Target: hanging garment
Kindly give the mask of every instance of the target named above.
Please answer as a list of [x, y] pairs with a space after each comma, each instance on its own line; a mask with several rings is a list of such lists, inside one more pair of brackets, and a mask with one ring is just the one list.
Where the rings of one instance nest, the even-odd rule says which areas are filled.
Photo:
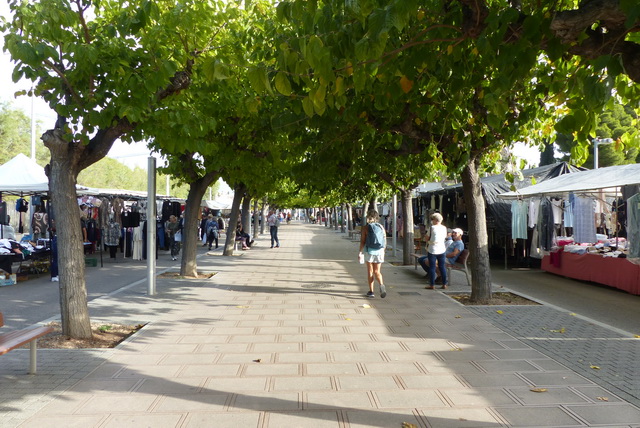
[[39, 238], [46, 238], [48, 217], [45, 212], [34, 212], [32, 218], [32, 227], [33, 237], [35, 241]]
[[539, 199], [531, 199], [529, 203], [528, 213], [529, 217], [528, 227], [530, 228], [534, 228], [537, 222], [539, 209], [540, 201]]
[[541, 200], [539, 211], [539, 215], [537, 224], [538, 228], [540, 248], [545, 251], [550, 251], [554, 244], [555, 231], [553, 210], [551, 201], [546, 197]]
[[629, 246], [629, 250], [628, 259], [636, 259], [640, 258], [640, 192], [627, 200], [627, 238]]
[[569, 228], [573, 228], [574, 223], [573, 206], [573, 202], [574, 196], [572, 192], [569, 196], [569, 200], [565, 200], [563, 203], [564, 211], [564, 227]]
[[521, 200], [514, 200], [511, 205], [512, 221], [512, 239], [527, 239], [527, 222], [528, 204]]
[[118, 246], [120, 241], [121, 231], [120, 224], [112, 220], [107, 225], [105, 232], [104, 243], [108, 246]]
[[132, 258], [134, 260], [143, 260], [143, 238], [142, 233], [143, 227], [139, 226], [133, 228], [133, 238], [132, 247], [133, 245]]
[[553, 223], [557, 225], [563, 224], [562, 223], [563, 212], [562, 205], [562, 200], [558, 199], [551, 199], [551, 206], [553, 214]]
[[574, 200], [573, 210], [574, 218], [574, 241], [578, 243], [594, 243], [597, 241], [596, 234], [596, 230], [594, 218], [594, 203], [593, 199], [584, 197], [575, 197]]
[[122, 224], [121, 215], [124, 209], [124, 202], [122, 199], [118, 198], [114, 198], [112, 202], [113, 211], [115, 223]]

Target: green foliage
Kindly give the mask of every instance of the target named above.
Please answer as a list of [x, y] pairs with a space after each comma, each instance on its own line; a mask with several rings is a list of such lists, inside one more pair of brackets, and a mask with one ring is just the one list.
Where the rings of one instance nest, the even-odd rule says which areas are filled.
[[[0, 103], [0, 165], [5, 163], [20, 153], [30, 157], [31, 151], [31, 119], [21, 110], [13, 108], [10, 104], [4, 103]], [[48, 151], [43, 145], [41, 141], [37, 137], [36, 142], [36, 162], [41, 165], [46, 165], [49, 160]], [[36, 136], [41, 135], [41, 131], [40, 126], [36, 125]]]
[[[598, 115], [598, 125], [595, 131], [596, 138], [611, 138], [615, 140], [614, 144], [603, 144], [598, 146], [598, 159], [599, 167], [618, 165], [638, 162], [638, 149], [640, 145], [640, 136], [638, 130], [638, 115], [630, 105], [623, 105], [618, 102], [613, 102], [602, 114]], [[560, 133], [556, 139], [556, 145], [560, 152], [564, 153], [562, 159], [592, 169], [594, 164], [593, 155], [593, 145], [577, 145], [573, 137], [569, 135]]]

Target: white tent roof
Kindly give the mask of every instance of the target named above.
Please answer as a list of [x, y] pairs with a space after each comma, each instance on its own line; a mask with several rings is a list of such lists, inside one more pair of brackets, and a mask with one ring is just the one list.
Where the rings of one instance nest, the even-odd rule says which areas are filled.
[[23, 154], [21, 153], [0, 167], [0, 192], [5, 192], [18, 193], [22, 192], [27, 193], [41, 193], [48, 192], [48, 178], [44, 172], [44, 168]]
[[640, 184], [640, 164], [632, 164], [628, 165], [620, 165], [597, 169], [577, 172], [563, 175], [550, 179], [538, 184], [498, 195], [502, 199], [511, 199], [546, 196], [561, 196], [571, 192], [575, 193], [596, 191], [603, 189], [614, 189], [622, 186]]
[[232, 205], [232, 199], [224, 198], [219, 198], [214, 200], [202, 200], [201, 206], [206, 207], [210, 209], [223, 210], [227, 210], [231, 209]]

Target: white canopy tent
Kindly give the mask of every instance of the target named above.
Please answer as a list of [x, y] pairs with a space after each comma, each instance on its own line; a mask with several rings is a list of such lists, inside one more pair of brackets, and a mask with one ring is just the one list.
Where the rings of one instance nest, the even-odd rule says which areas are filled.
[[0, 192], [15, 194], [44, 193], [49, 191], [48, 182], [48, 178], [44, 172], [44, 168], [23, 154], [21, 153], [4, 164], [0, 166]]
[[596, 169], [577, 172], [570, 174], [563, 175], [550, 179], [538, 184], [498, 195], [499, 198], [508, 200], [546, 196], [561, 196], [571, 193], [580, 193], [595, 192], [600, 190], [604, 190], [608, 193], [618, 193], [620, 186], [640, 184], [640, 164], [630, 164], [628, 165], [620, 165]]
[[232, 206], [233, 199], [228, 197], [220, 197], [213, 200], [202, 200], [201, 207], [204, 207], [215, 210], [230, 210]]

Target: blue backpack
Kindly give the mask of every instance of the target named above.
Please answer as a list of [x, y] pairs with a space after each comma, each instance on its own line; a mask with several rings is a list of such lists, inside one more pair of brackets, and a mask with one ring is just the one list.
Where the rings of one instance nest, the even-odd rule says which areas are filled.
[[376, 223], [371, 223], [367, 225], [368, 231], [365, 244], [368, 249], [376, 250], [384, 248], [386, 239], [385, 236], [385, 232], [383, 228], [380, 224]]

